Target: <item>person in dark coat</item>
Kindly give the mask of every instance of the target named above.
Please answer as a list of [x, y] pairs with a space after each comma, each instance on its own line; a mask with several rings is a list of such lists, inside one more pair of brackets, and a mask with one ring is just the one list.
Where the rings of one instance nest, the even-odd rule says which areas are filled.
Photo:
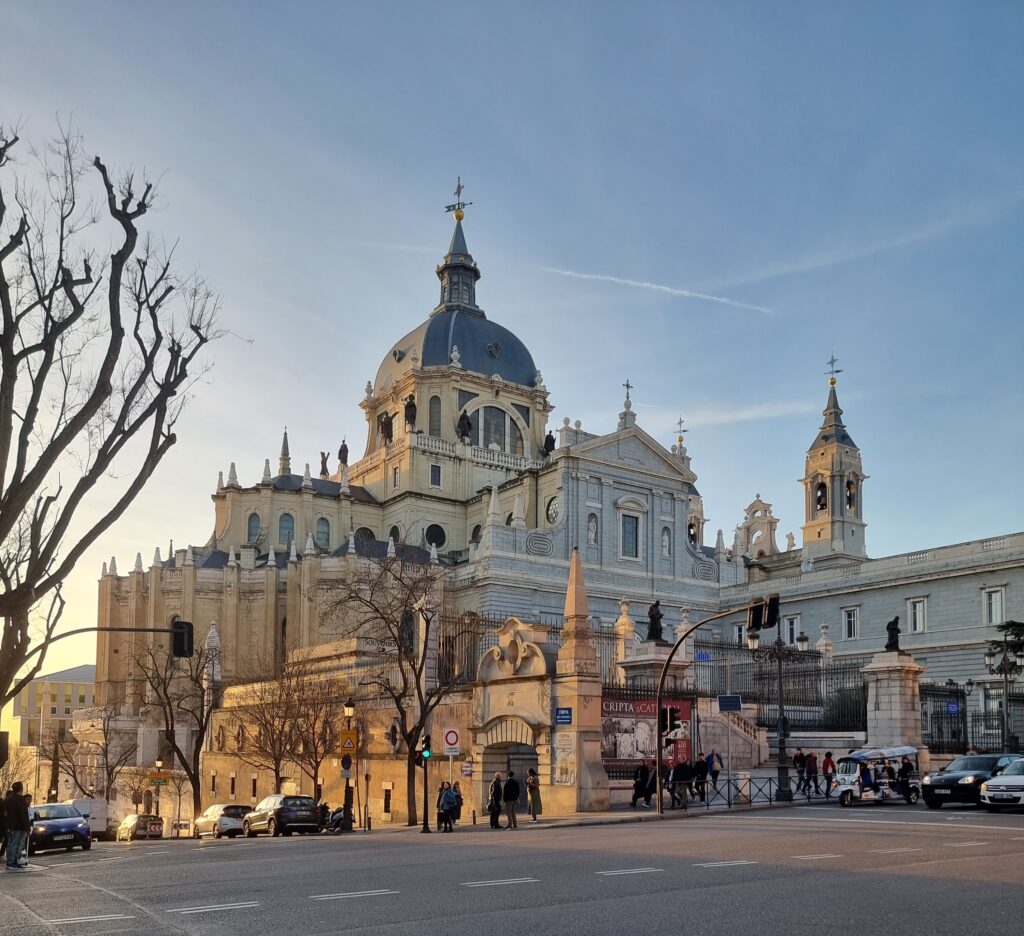
[[644, 807], [649, 807], [649, 798], [646, 792], [648, 788], [650, 777], [650, 771], [645, 761], [641, 763], [634, 773], [633, 794], [631, 802], [631, 806], [635, 808], [638, 800], [642, 797], [645, 799]]
[[499, 819], [501, 814], [503, 801], [503, 788], [502, 777], [500, 773], [495, 773], [494, 778], [489, 788], [488, 795], [488, 806], [491, 829], [500, 829]]
[[460, 820], [462, 808], [464, 804], [464, 798], [461, 790], [459, 781], [455, 781], [453, 785], [453, 790], [456, 800], [453, 815], [453, 820], [457, 825]]
[[684, 759], [680, 759], [674, 766], [670, 775], [669, 785], [671, 800], [671, 808], [681, 807], [685, 810], [688, 806], [689, 786], [692, 779], [692, 773], [689, 763]]
[[503, 789], [503, 799], [507, 821], [505, 828], [517, 828], [517, 818], [516, 814], [520, 792], [520, 787], [518, 782], [514, 776], [514, 772], [510, 770]]
[[817, 756], [815, 751], [811, 751], [805, 758], [805, 791], [809, 796], [811, 791], [810, 788], [813, 781], [815, 795], [820, 793], [818, 774], [818, 763]]
[[694, 782], [697, 797], [703, 802], [706, 800], [706, 791], [708, 775], [709, 771], [707, 762], [704, 757], [703, 753], [698, 753], [698, 758], [693, 768]]
[[7, 842], [6, 867], [10, 869], [25, 868], [28, 862], [23, 857], [31, 827], [28, 804], [23, 793], [23, 787], [21, 781], [15, 781], [5, 800], [5, 808], [7, 823]]
[[[4, 855], [6, 851], [7, 839], [7, 831], [6, 808], [5, 797], [0, 800], [0, 856]], [[11, 792], [9, 790], [5, 792], [5, 796]]]

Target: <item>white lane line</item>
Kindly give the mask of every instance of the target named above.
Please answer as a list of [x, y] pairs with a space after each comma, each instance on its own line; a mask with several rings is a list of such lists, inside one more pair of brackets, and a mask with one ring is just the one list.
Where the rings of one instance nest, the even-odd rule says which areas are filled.
[[730, 860], [724, 861], [701, 863], [695, 864], [694, 867], [711, 868], [758, 864], [758, 861], [749, 860]]
[[539, 882], [539, 879], [531, 878], [520, 878], [516, 879], [507, 879], [486, 881], [468, 882], [462, 882], [461, 886], [474, 887], [481, 887], [496, 886]]
[[68, 918], [48, 920], [44, 922], [51, 924], [65, 924], [106, 921], [111, 920], [134, 919], [134, 915], [118, 914], [109, 914], [107, 915], [97, 915], [75, 918]]
[[878, 854], [891, 854], [921, 851], [924, 849], [916, 848], [902, 847], [904, 848], [894, 848], [868, 851], [869, 853]]
[[184, 915], [219, 911], [254, 908], [260, 905], [256, 902], [238, 902], [240, 903], [171, 909], [165, 912], [172, 913], [178, 913]]
[[95, 860], [102, 862], [105, 861], [125, 860], [130, 856], [122, 855], [120, 856], [116, 856], [99, 858]]
[[967, 847], [980, 846], [990, 844], [987, 842], [960, 842], [958, 843], [944, 843], [951, 847]]
[[311, 895], [309, 899], [321, 901], [345, 899], [398, 894], [400, 892], [393, 890], [382, 889], [359, 892], [355, 892], [331, 894]]
[[663, 869], [648, 867], [646, 868], [640, 868], [602, 871], [594, 872], [602, 876], [612, 876], [661, 872]]
[[820, 854], [816, 855], [792, 856], [791, 857], [797, 860], [806, 860], [804, 861], [819, 860], [840, 858], [844, 856], [837, 854]]
[[[701, 818], [702, 825], [723, 822], [733, 825], [740, 823], [761, 824], [802, 822], [825, 823], [868, 824], [879, 826], [901, 825], [906, 826], [920, 826], [947, 831], [939, 821], [892, 820], [840, 818], [821, 818], [809, 816], [763, 816], [739, 815], [731, 816], [717, 814], [707, 818]], [[959, 826], [960, 830], [1008, 831], [1008, 827], [967, 824]], [[803, 811], [814, 808], [801, 806], [799, 810]]]

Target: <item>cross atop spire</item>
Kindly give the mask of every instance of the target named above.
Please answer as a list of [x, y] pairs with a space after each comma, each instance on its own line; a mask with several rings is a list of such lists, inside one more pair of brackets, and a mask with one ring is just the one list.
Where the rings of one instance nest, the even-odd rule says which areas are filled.
[[626, 389], [626, 400], [628, 401], [631, 399], [630, 394], [631, 390], [636, 388], [631, 384], [628, 378], [622, 386]]
[[826, 363], [829, 367], [829, 370], [825, 372], [829, 377], [829, 385], [834, 387], [836, 384], [836, 375], [844, 371], [835, 367], [838, 361], [833, 352], [830, 358]]

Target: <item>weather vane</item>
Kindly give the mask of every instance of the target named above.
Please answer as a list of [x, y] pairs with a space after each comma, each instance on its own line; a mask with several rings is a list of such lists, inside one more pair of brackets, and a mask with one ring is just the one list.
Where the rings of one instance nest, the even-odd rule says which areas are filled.
[[829, 367], [829, 371], [825, 372], [829, 377], [829, 382], [830, 386], [835, 386], [836, 382], [836, 375], [844, 371], [835, 367], [838, 361], [833, 352], [829, 360], [826, 362]]
[[461, 198], [464, 187], [461, 181], [461, 175], [457, 179], [457, 184], [454, 193], [456, 197], [456, 202], [445, 207], [445, 212], [454, 212], [457, 221], [461, 221], [464, 216], [464, 208], [474, 203], [470, 202], [464, 202]]

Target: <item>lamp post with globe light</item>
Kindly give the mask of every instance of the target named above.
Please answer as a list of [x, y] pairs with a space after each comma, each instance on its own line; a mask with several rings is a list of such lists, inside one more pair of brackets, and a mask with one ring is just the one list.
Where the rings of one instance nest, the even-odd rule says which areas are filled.
[[1010, 753], [1013, 746], [1010, 741], [1012, 737], [1009, 716], [1009, 689], [1011, 678], [1024, 673], [1024, 649], [1018, 649], [1011, 658], [1007, 635], [1004, 634], [1001, 654], [991, 645], [984, 655], [984, 662], [989, 674], [1001, 676], [1003, 681], [1001, 732], [1003, 753]]

